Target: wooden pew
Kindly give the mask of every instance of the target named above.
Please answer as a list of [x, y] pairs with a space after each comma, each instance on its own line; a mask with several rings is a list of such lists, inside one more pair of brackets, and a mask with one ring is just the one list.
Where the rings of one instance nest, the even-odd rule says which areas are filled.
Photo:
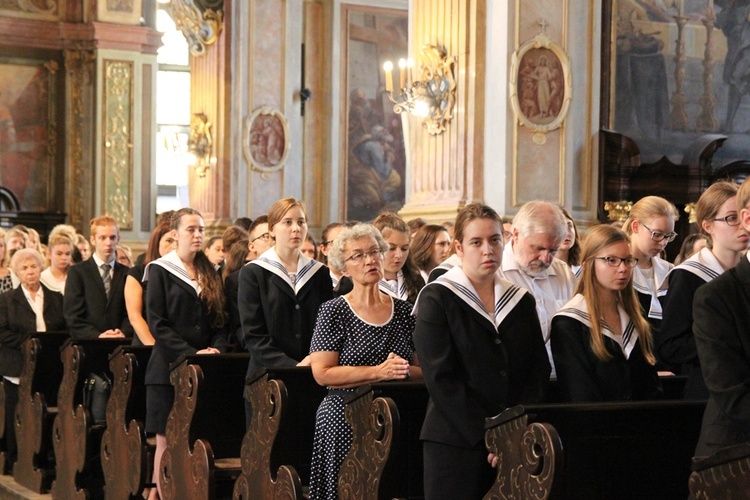
[[37, 493], [42, 493], [48, 490], [55, 475], [54, 459], [51, 455], [52, 445], [52, 420], [57, 413], [57, 397], [63, 371], [60, 355], [60, 348], [69, 337], [67, 333], [47, 333], [34, 335], [23, 344], [23, 364], [19, 387], [19, 399], [15, 416], [15, 429], [18, 451], [18, 456], [13, 468], [14, 480], [24, 487]]
[[101, 448], [101, 460], [105, 483], [104, 487], [105, 499], [123, 499], [140, 495], [146, 484], [151, 482], [153, 451], [147, 443], [145, 434], [146, 398], [145, 373], [152, 350], [152, 346], [121, 346], [116, 348], [110, 357], [109, 366], [113, 376], [113, 388], [107, 406], [107, 427], [102, 437]]
[[103, 489], [103, 477], [99, 455], [102, 434], [106, 426], [94, 424], [88, 410], [82, 404], [83, 383], [90, 373], [105, 373], [111, 380], [112, 375], [109, 369], [109, 356], [118, 346], [130, 344], [131, 339], [122, 339], [68, 340], [63, 346], [61, 356], [64, 369], [63, 377], [58, 394], [58, 414], [54, 421], [53, 436], [56, 464], [56, 475], [51, 491], [55, 498], [78, 498], [101, 497]]
[[309, 484], [311, 458], [316, 414], [318, 406], [328, 391], [316, 383], [309, 367], [265, 368], [247, 379], [245, 396], [252, 409], [252, 416], [242, 444], [242, 473], [235, 484], [234, 499], [267, 498], [302, 498], [302, 485]]
[[175, 389], [175, 401], [168, 418], [166, 433], [167, 447], [162, 457], [159, 471], [162, 491], [164, 499], [198, 499], [219, 498], [231, 495], [234, 482], [241, 472], [240, 455], [242, 440], [245, 433], [245, 415], [243, 394], [249, 354], [217, 354], [213, 355], [194, 355], [181, 357], [171, 367], [170, 380]]
[[[353, 439], [354, 443], [373, 443], [371, 447], [360, 444], [357, 450], [353, 448], [346, 460], [347, 468], [342, 465], [339, 477], [339, 491], [367, 491], [366, 484], [377, 484], [376, 498], [417, 498], [423, 496], [423, 452], [419, 437], [426, 412], [429, 397], [424, 382], [405, 381], [377, 383], [360, 387], [347, 405], [347, 419], [352, 426], [355, 435]], [[385, 437], [392, 428], [394, 432], [392, 439], [386, 443]], [[388, 419], [389, 408], [392, 415], [392, 424]], [[346, 485], [354, 480], [360, 485]], [[380, 462], [386, 462], [381, 470]], [[374, 477], [380, 474], [379, 481]]]
[[709, 457], [695, 458], [689, 481], [689, 489], [692, 497], [698, 500], [728, 498], [746, 498], [750, 489], [750, 442], [721, 449]]
[[528, 423], [528, 417], [522, 406], [517, 406], [503, 412], [498, 416], [487, 421], [488, 430], [485, 437], [485, 443], [488, 450], [497, 455], [497, 480], [484, 498], [488, 500], [498, 498], [548, 498], [554, 488], [559, 488], [563, 454], [563, 447], [558, 434], [554, 427], [545, 423]]
[[[488, 419], [487, 444], [496, 443], [490, 450], [497, 453], [499, 444], [503, 442], [501, 434], [509, 422], [508, 414], [513, 413], [513, 424], [521, 428], [527, 428], [526, 416], [530, 420], [551, 425], [558, 433], [564, 452], [563, 465], [555, 468], [555, 489], [552, 493], [557, 498], [636, 498], [683, 499], [687, 497], [691, 458], [699, 435], [705, 402], [654, 401], [646, 402], [529, 405], [510, 409], [493, 419]], [[507, 476], [506, 471], [498, 470], [498, 481], [490, 492], [502, 491], [500, 484]]]

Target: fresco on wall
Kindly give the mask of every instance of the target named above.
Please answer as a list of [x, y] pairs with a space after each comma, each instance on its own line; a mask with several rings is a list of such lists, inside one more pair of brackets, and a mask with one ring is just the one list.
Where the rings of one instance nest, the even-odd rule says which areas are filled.
[[681, 163], [682, 155], [694, 140], [703, 134], [716, 133], [730, 136], [715, 156], [715, 168], [737, 159], [750, 159], [750, 17], [750, 0], [613, 0], [613, 39], [611, 68], [613, 89], [609, 127], [634, 139], [640, 148], [643, 162], [650, 163], [665, 155], [676, 163]]
[[51, 184], [52, 165], [56, 144], [54, 138], [54, 99], [49, 93], [55, 89], [51, 83], [56, 67], [55, 63], [45, 65], [41, 63], [21, 63], [0, 61], [0, 185], [10, 189], [17, 197], [23, 211], [40, 211], [49, 210], [49, 200]]
[[347, 99], [344, 112], [347, 126], [343, 135], [346, 182], [346, 219], [351, 220], [370, 221], [383, 211], [397, 211], [403, 206], [405, 197], [405, 159], [403, 134], [400, 117], [393, 112], [393, 106], [384, 93], [384, 82], [383, 63], [387, 60], [396, 61], [407, 56], [408, 38], [408, 14], [406, 10], [398, 10], [346, 5], [343, 8], [344, 30], [346, 41], [344, 88]]

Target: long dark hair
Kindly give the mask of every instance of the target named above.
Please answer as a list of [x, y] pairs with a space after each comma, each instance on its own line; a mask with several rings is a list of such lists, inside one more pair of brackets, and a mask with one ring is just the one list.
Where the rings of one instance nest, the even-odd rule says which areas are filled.
[[[414, 303], [419, 293], [425, 284], [414, 262], [411, 250], [402, 267], [403, 274], [409, 302]], [[391, 212], [387, 212], [379, 215], [372, 224], [380, 231], [382, 236], [386, 239], [386, 231], [397, 231], [405, 234], [411, 241], [410, 229], [404, 220], [396, 214]]]
[[161, 257], [159, 250], [161, 238], [167, 233], [171, 231], [171, 221], [167, 220], [161, 220], [151, 234], [143, 263], [146, 264]]
[[[201, 299], [207, 303], [208, 310], [212, 317], [212, 325], [218, 328], [222, 327], [226, 321], [225, 298], [221, 278], [214, 265], [202, 251], [198, 251], [195, 255], [194, 263], [197, 271], [202, 280]], [[202, 218], [201, 212], [191, 208], [182, 208], [174, 213], [171, 220], [171, 229], [177, 231], [182, 217], [186, 215], [196, 215]]]

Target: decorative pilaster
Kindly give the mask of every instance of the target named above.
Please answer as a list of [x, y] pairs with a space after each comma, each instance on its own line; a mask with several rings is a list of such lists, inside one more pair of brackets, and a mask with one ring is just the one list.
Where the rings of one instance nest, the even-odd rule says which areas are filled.
[[65, 68], [67, 73], [66, 94], [66, 142], [66, 207], [69, 223], [80, 230], [85, 230], [88, 225], [88, 217], [93, 210], [94, 189], [93, 185], [94, 161], [94, 72], [96, 57], [94, 51], [81, 47], [64, 51]]
[[105, 58], [103, 67], [104, 81], [104, 91], [101, 123], [103, 134], [103, 191], [101, 212], [114, 217], [120, 230], [133, 230], [133, 211], [131, 194], [132, 190], [133, 162], [132, 152], [133, 142], [133, 87], [134, 63], [130, 61], [110, 60]]

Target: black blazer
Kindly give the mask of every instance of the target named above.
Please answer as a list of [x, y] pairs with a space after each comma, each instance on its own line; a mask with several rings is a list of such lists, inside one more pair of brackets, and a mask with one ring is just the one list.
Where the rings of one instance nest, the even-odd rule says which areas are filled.
[[557, 316], [552, 319], [550, 342], [558, 380], [557, 384], [560, 402], [588, 402], [611, 401], [647, 400], [659, 398], [662, 392], [656, 368], [646, 361], [638, 341], [627, 360], [619, 345], [609, 337], [603, 336], [604, 344], [612, 359], [605, 361], [600, 360], [594, 353], [590, 345], [591, 332], [588, 326], [572, 318], [564, 316]]
[[663, 300], [663, 318], [659, 330], [654, 332], [654, 348], [657, 359], [668, 366], [679, 367], [680, 374], [688, 376], [684, 392], [684, 399], [697, 400], [707, 399], [708, 394], [702, 374], [695, 341], [692, 331], [694, 318], [693, 309], [693, 300], [697, 290], [706, 284], [704, 280], [692, 273], [682, 269], [673, 269], [669, 275], [669, 290]]
[[145, 383], [151, 385], [170, 384], [169, 373], [170, 364], [174, 362], [182, 355], [191, 355], [212, 345], [222, 352], [226, 352], [226, 329], [212, 327], [212, 317], [208, 311], [208, 306], [196, 293], [192, 287], [159, 265], [150, 265], [148, 271], [148, 281], [146, 306], [149, 329], [156, 340], [147, 368]]
[[700, 456], [709, 455], [723, 447], [750, 441], [750, 263], [744, 256], [738, 265], [700, 288], [696, 293], [693, 305], [695, 316], [693, 328], [699, 356], [709, 394], [700, 436], [695, 455]]
[[247, 348], [242, 344], [244, 340], [242, 332], [238, 303], [239, 277], [241, 268], [227, 275], [224, 284], [224, 290], [227, 306], [228, 320], [227, 338], [230, 351], [240, 351], [244, 352]]
[[252, 354], [248, 369], [248, 376], [254, 374], [259, 368], [266, 367], [294, 366], [308, 354], [319, 306], [334, 297], [332, 284], [328, 267], [321, 266], [296, 295], [287, 283], [278, 276], [258, 265], [248, 264], [241, 269], [239, 279], [238, 305], [245, 347]]
[[125, 282], [129, 268], [115, 261], [110, 296], [107, 300], [103, 281], [93, 256], [85, 261], [70, 268], [67, 276], [64, 300], [64, 314], [72, 338], [76, 340], [95, 339], [106, 330], [119, 328], [128, 337], [132, 337], [134, 332], [127, 316], [124, 294]]
[[485, 435], [485, 418], [493, 417], [508, 407], [522, 403], [536, 403], [542, 400], [547, 387], [551, 370], [533, 297], [527, 292], [497, 329], [449, 289], [439, 285], [432, 285], [424, 288], [420, 294], [414, 340], [424, 378], [430, 397], [420, 439], [466, 448], [472, 448], [482, 443]]
[[[25, 296], [21, 286], [0, 295], [0, 375], [16, 377], [20, 375], [23, 361], [21, 346], [32, 334], [37, 332], [36, 325], [36, 316]], [[50, 290], [41, 284], [44, 296], [43, 314], [47, 331], [66, 331], [67, 327], [63, 314], [63, 298], [62, 294]]]

